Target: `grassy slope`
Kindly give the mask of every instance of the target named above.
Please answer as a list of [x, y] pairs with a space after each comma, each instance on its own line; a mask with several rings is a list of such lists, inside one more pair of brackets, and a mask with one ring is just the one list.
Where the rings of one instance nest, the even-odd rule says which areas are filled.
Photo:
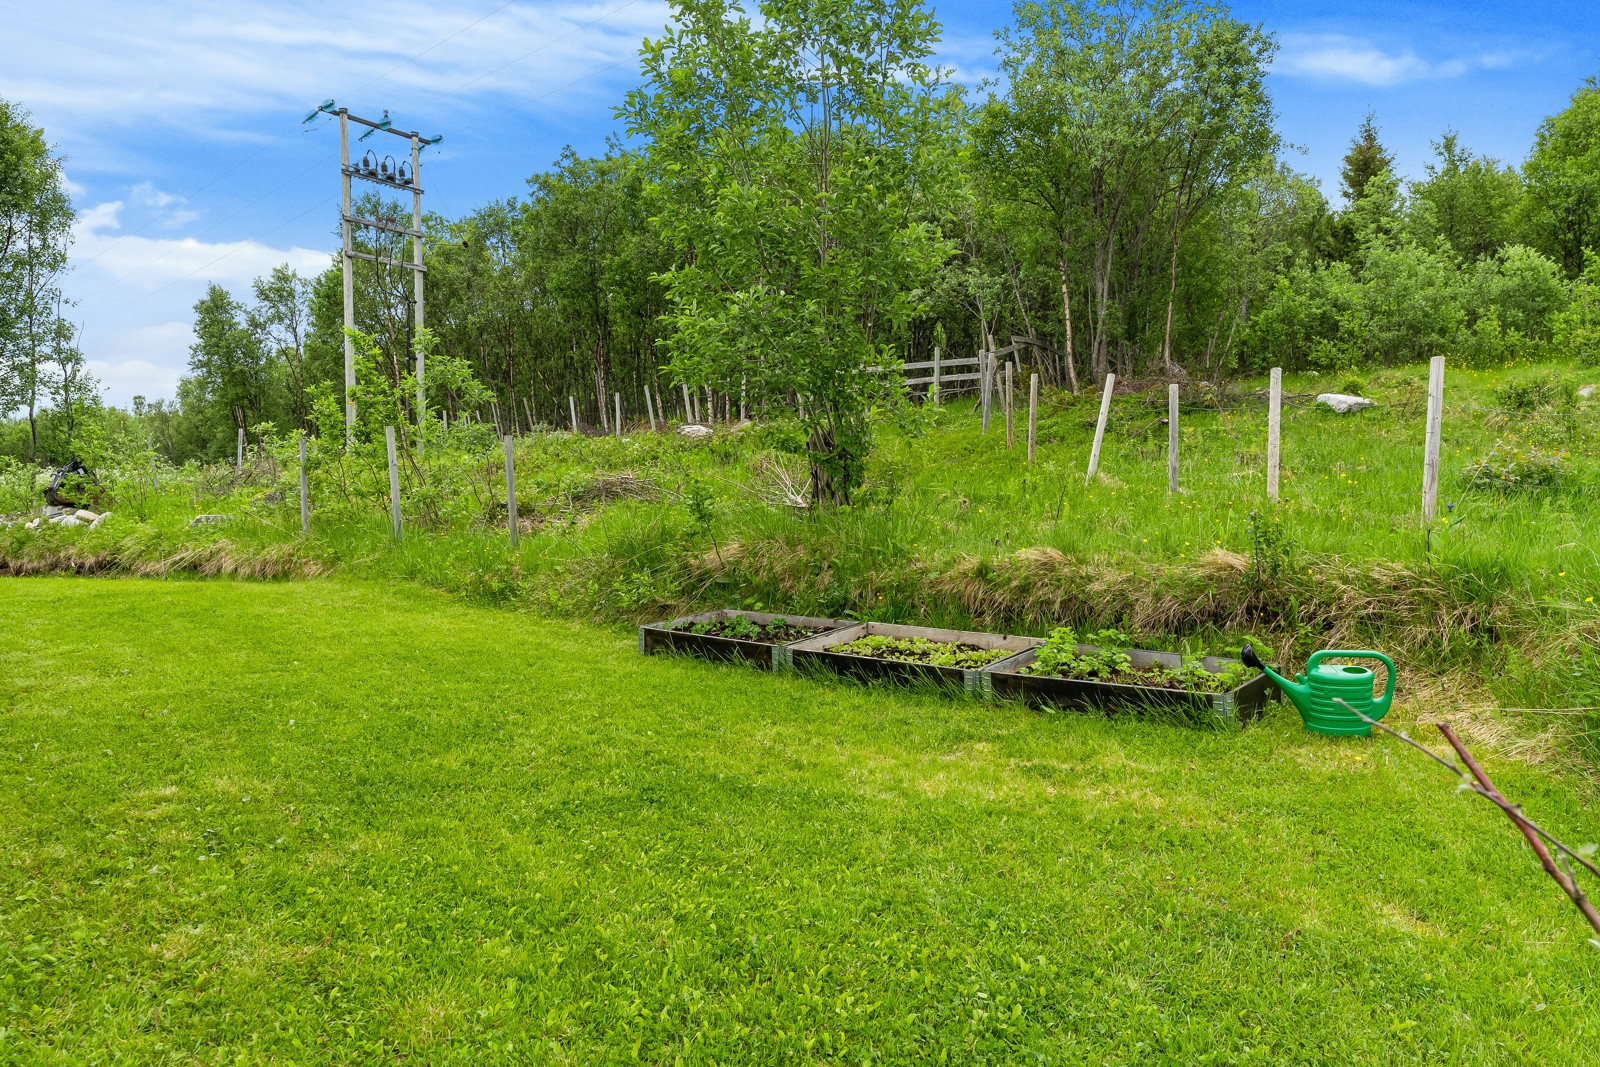
[[[417, 590], [331, 581], [285, 584], [0, 579], [0, 1062], [371, 1062], [406, 1055], [414, 1062], [933, 1062], [1578, 1063], [1594, 1055], [1600, 955], [1504, 819], [1397, 744], [1312, 738], [1283, 710], [1241, 735], [1033, 713], [634, 655], [632, 635], [492, 611]], [[1503, 787], [1556, 834], [1592, 839], [1595, 819], [1557, 778], [1527, 766], [1491, 764]]]

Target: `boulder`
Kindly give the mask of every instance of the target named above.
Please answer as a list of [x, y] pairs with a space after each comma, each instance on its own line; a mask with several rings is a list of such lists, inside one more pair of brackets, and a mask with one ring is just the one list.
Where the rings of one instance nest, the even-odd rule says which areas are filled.
[[110, 512], [99, 514], [89, 525], [90, 529], [95, 529], [107, 519], [110, 517]]
[[1364, 409], [1374, 405], [1374, 401], [1368, 398], [1346, 394], [1330, 393], [1323, 393], [1316, 396], [1316, 403], [1324, 404], [1341, 414]]
[[75, 512], [75, 517], [87, 523], [92, 523], [97, 520], [100, 516], [94, 512], [84, 509], [80, 509]]
[[710, 427], [697, 424], [687, 424], [679, 427], [677, 433], [693, 440], [708, 440], [714, 436], [714, 430]]

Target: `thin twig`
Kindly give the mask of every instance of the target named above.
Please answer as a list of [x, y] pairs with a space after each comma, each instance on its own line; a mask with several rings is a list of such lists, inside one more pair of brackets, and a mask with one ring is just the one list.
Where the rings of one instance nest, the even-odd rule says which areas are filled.
[[[1545, 870], [1559, 885], [1589, 922], [1596, 933], [1600, 936], [1600, 914], [1585, 895], [1574, 877], [1555, 862], [1540, 835], [1516, 807], [1507, 802], [1447, 723], [1436, 723], [1437, 727], [1451, 745], [1483, 790], [1483, 794], [1500, 806], [1518, 827], [1536, 854]], [[1569, 855], [1577, 855], [1561, 845], [1561, 851]]]
[[[1566, 856], [1574, 860], [1600, 878], [1600, 867], [1545, 831], [1522, 813], [1521, 806], [1512, 804], [1496, 791], [1491, 792], [1475, 781], [1468, 781], [1468, 786], [1471, 790], [1500, 807], [1512, 819], [1526, 825]], [[1467, 779], [1467, 774], [1458, 766], [1401, 732], [1395, 730], [1369, 717], [1340, 698], [1333, 698], [1333, 702], [1337, 703], [1370, 725], [1400, 739], [1420, 751], [1462, 779]], [[1437, 724], [1443, 733], [1445, 724]]]
[[1355, 709], [1343, 700], [1336, 697], [1332, 700], [1363, 720], [1368, 724], [1397, 738], [1426, 755], [1459, 777], [1465, 777], [1465, 773], [1455, 764], [1416, 741], [1404, 733], [1393, 729]]

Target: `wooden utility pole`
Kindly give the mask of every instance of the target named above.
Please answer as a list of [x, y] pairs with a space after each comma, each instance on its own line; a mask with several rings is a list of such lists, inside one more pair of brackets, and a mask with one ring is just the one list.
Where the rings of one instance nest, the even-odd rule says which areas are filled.
[[[356, 416], [353, 394], [356, 386], [354, 348], [348, 332], [355, 327], [353, 263], [358, 259], [411, 270], [413, 277], [413, 352], [417, 390], [415, 413], [420, 451], [426, 408], [424, 352], [416, 346], [414, 338], [424, 327], [424, 273], [421, 216], [420, 152], [422, 147], [438, 143], [442, 137], [423, 138], [418, 132], [395, 130], [386, 110], [382, 119], [375, 121], [352, 115], [347, 108], [337, 108], [330, 98], [306, 117], [308, 123], [321, 113], [338, 116], [340, 129], [342, 272], [345, 337], [344, 342], [346, 445], [351, 444]], [[412, 193], [412, 221], [408, 228], [391, 219], [369, 219], [352, 215], [351, 178], [359, 178], [401, 192]], [[409, 162], [396, 162], [392, 156], [367, 153], [353, 166], [350, 159], [349, 126], [352, 122], [369, 128], [360, 141], [382, 131], [409, 141]], [[353, 227], [358, 226], [411, 237], [413, 255], [409, 261], [355, 251], [353, 244]]]

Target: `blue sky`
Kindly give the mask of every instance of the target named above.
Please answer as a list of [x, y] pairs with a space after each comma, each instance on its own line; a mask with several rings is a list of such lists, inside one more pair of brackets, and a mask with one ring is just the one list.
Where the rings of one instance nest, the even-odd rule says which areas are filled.
[[[526, 176], [547, 166], [564, 145], [599, 152], [615, 126], [611, 109], [636, 79], [637, 42], [667, 21], [661, 0], [394, 0], [377, 7], [263, 0], [170, 0], [159, 5], [95, 0], [46, 4], [5, 0], [0, 95], [25, 105], [65, 155], [79, 216], [68, 294], [76, 300], [84, 347], [111, 403], [126, 404], [133, 395], [171, 396], [187, 362], [192, 304], [212, 280], [245, 294], [250, 280], [282, 262], [315, 271], [337, 243], [337, 128], [300, 120], [326, 97], [374, 118], [388, 107], [399, 125], [446, 137], [423, 157], [427, 208], [457, 215], [487, 201], [521, 194]], [[1403, 174], [1419, 175], [1441, 130], [1454, 127], [1472, 150], [1520, 163], [1543, 116], [1560, 109], [1583, 78], [1600, 71], [1600, 3], [1556, 0], [1538, 5], [1410, 0], [1282, 3], [1236, 3], [1235, 16], [1264, 24], [1283, 45], [1269, 79], [1285, 138], [1305, 150], [1292, 161], [1336, 195], [1338, 163], [1359, 120], [1371, 108]], [[1009, 18], [1010, 4], [943, 0], [932, 5], [945, 27], [942, 57], [961, 80], [975, 82], [994, 72], [993, 31]]]

